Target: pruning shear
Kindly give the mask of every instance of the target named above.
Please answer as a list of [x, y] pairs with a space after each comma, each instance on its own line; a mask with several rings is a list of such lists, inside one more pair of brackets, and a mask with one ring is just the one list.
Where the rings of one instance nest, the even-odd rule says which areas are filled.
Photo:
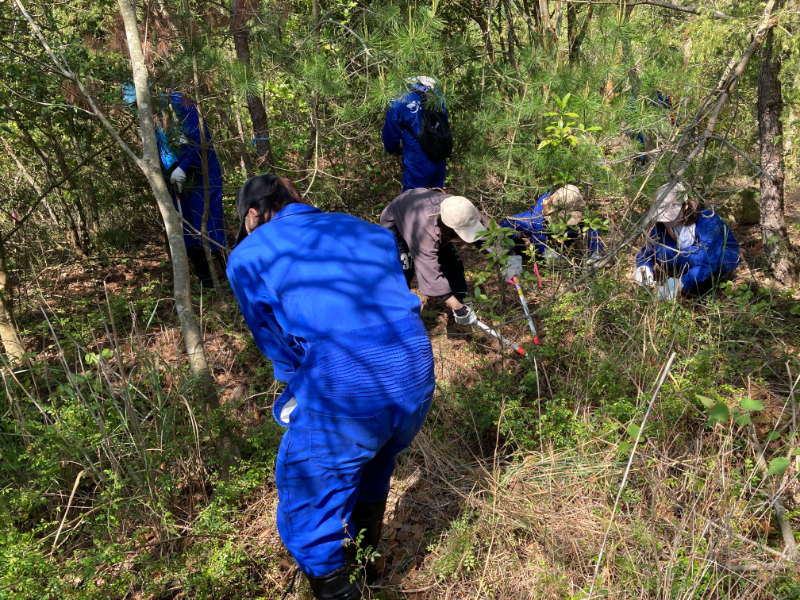
[[494, 330], [478, 320], [476, 323], [480, 329], [488, 333], [497, 339], [501, 342], [506, 344], [512, 348], [516, 352], [523, 356], [527, 356], [525, 350], [513, 342], [512, 342], [501, 335]]
[[[508, 279], [507, 282], [512, 284], [516, 287], [518, 294], [521, 303], [531, 331], [533, 336], [533, 343], [538, 346], [541, 344], [528, 309], [528, 307], [517, 276], [515, 276], [511, 279]], [[538, 274], [538, 268], [537, 270], [537, 276]]]

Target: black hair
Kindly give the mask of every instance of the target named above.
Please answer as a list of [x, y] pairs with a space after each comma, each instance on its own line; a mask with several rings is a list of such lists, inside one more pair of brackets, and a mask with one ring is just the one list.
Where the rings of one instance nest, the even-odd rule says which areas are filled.
[[696, 223], [702, 213], [706, 208], [702, 201], [688, 201], [682, 206], [680, 216], [682, 219], [684, 226], [690, 226]]
[[248, 179], [241, 187], [237, 196], [237, 211], [240, 221], [240, 228], [236, 243], [237, 246], [247, 235], [244, 222], [250, 208], [254, 208], [258, 211], [260, 224], [268, 222], [281, 210], [288, 205], [294, 203], [306, 204], [293, 182], [283, 176], [269, 175], [261, 175]]
[[[265, 217], [267, 221], [271, 220], [278, 212], [286, 206], [293, 203], [305, 203], [293, 182], [284, 177], [272, 175], [263, 175], [253, 178], [245, 183], [240, 190], [237, 204], [242, 203], [245, 207], [244, 214], [250, 208], [256, 208], [260, 216]], [[245, 216], [241, 213], [240, 217]]]

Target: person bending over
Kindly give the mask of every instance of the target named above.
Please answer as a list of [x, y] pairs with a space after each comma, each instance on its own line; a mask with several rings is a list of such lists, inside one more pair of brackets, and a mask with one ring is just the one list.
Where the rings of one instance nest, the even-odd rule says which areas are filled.
[[[670, 300], [683, 295], [703, 296], [712, 290], [715, 284], [734, 270], [741, 261], [739, 246], [729, 227], [719, 215], [704, 207], [700, 201], [690, 201], [683, 185], [677, 183], [663, 199], [655, 217], [656, 222], [647, 236], [645, 245], [637, 256], [633, 278], [638, 284], [654, 286], [657, 281], [653, 273], [659, 271], [667, 278], [665, 283], [657, 288], [660, 300]], [[656, 198], [661, 198], [670, 186], [666, 183], [656, 192]]]
[[[434, 390], [433, 356], [430, 342], [420, 317], [420, 300], [406, 287], [394, 238], [387, 230], [345, 213], [325, 213], [303, 201], [293, 184], [283, 177], [264, 175], [246, 180], [237, 196], [237, 210], [241, 223], [236, 246], [229, 258], [228, 277], [246, 322], [260, 350], [272, 361], [275, 379], [288, 384], [273, 406], [273, 416], [286, 430], [277, 456], [276, 479], [279, 499], [277, 521], [280, 536], [309, 581], [316, 599], [345, 600], [361, 598], [359, 588], [350, 581], [353, 550], [348, 558], [342, 540], [353, 539], [364, 529], [362, 547], [377, 547], [390, 484], [398, 453], [409, 445], [425, 420]], [[378, 578], [373, 566], [367, 565], [367, 582]]]
[[[555, 221], [566, 222], [566, 239], [558, 245], [565, 247], [574, 246], [576, 241], [582, 236], [583, 227], [581, 225], [586, 205], [582, 195], [575, 185], [567, 185], [551, 193], [544, 194], [530, 211], [519, 213], [504, 221], [500, 226], [512, 228], [517, 232], [516, 247], [518, 253], [522, 254], [526, 247], [523, 236], [528, 237], [540, 256], [549, 259], [558, 260], [560, 255], [553, 247], [557, 243], [550, 230], [550, 222]], [[604, 247], [598, 231], [587, 228], [587, 245], [590, 255], [587, 264], [591, 266], [601, 259]]]
[[[188, 257], [197, 278], [206, 289], [213, 288], [213, 281], [201, 239], [202, 219], [205, 205], [200, 123], [197, 107], [191, 99], [179, 92], [167, 88], [164, 94], [154, 94], [156, 134], [163, 174], [173, 195], [173, 202], [183, 221], [183, 235]], [[224, 270], [222, 248], [227, 246], [224, 228], [222, 198], [223, 184], [221, 168], [214, 149], [208, 128], [203, 122], [203, 130], [207, 144], [207, 163], [209, 179], [209, 196], [210, 208], [207, 229], [212, 256]], [[136, 102], [135, 89], [132, 83], [124, 83], [123, 88], [123, 99], [130, 107]]]
[[[383, 148], [391, 155], [402, 154], [402, 191], [425, 187], [443, 187], [446, 173], [446, 158], [440, 157], [449, 155], [446, 149], [438, 147], [436, 136], [431, 140], [433, 159], [426, 153], [420, 141], [420, 136], [422, 132], [424, 107], [429, 94], [437, 97], [441, 104], [441, 115], [438, 119], [440, 124], [432, 124], [441, 128], [444, 135], [449, 135], [449, 118], [446, 107], [439, 91], [435, 89], [435, 81], [432, 77], [421, 76], [408, 79], [406, 93], [400, 98], [389, 103], [382, 132]], [[452, 137], [450, 143], [452, 147]]]
[[[496, 252], [497, 248], [485, 248], [477, 233], [489, 229], [489, 220], [479, 212], [467, 198], [450, 195], [438, 190], [420, 188], [407, 191], [395, 198], [383, 211], [380, 218], [380, 224], [395, 234], [406, 281], [409, 285], [416, 273], [420, 292], [429, 297], [439, 297], [453, 312], [457, 323], [461, 325], [472, 325], [478, 320], [470, 303], [463, 304], [468, 292], [463, 263], [453, 242], [457, 240], [475, 244], [485, 252]], [[522, 259], [512, 250], [503, 273], [504, 280], [522, 275]]]

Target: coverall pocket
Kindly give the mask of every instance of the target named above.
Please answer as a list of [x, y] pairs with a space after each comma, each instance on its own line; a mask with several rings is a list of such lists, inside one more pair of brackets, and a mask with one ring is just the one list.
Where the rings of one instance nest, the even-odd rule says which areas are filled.
[[365, 417], [333, 416], [309, 411], [309, 417], [311, 432], [311, 453], [316, 464], [323, 469], [340, 471], [360, 469], [375, 456], [382, 444], [382, 427], [380, 414]]

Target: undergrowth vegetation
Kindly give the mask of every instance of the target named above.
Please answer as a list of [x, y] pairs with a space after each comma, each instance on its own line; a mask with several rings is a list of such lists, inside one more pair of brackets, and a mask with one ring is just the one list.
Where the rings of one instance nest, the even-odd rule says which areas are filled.
[[[794, 1], [639, 2], [347, 1], [210, 2], [165, 0], [135, 4], [147, 71], [156, 101], [168, 85], [194, 98], [203, 110], [224, 175], [224, 211], [231, 240], [235, 230], [237, 188], [253, 173], [272, 171], [294, 179], [304, 197], [324, 210], [348, 212], [374, 222], [399, 190], [400, 167], [382, 148], [380, 133], [387, 103], [403, 92], [408, 77], [433, 75], [447, 103], [455, 143], [446, 181], [447, 191], [466, 195], [490, 218], [489, 244], [511, 238], [499, 224], [559, 185], [575, 184], [588, 202], [582, 228], [599, 231], [606, 249], [600, 268], [589, 267], [582, 242], [553, 263], [527, 252], [521, 284], [543, 344], [535, 346], [514, 289], [500, 280], [501, 262], [461, 248], [478, 316], [528, 351], [524, 359], [489, 337], [455, 328], [431, 299], [421, 299], [436, 361], [437, 391], [425, 428], [398, 460], [376, 565], [382, 576], [371, 598], [800, 599], [796, 533], [800, 528], [797, 385], [800, 381], [800, 294], [778, 275], [779, 256], [794, 257], [800, 225], [796, 204], [799, 8]], [[116, 2], [0, 2], [0, 315], [3, 404], [0, 421], [0, 599], [280, 599], [293, 579], [294, 564], [276, 532], [275, 461], [283, 430], [273, 421], [270, 408], [282, 390], [230, 297], [197, 291], [191, 296], [220, 410], [197, 391], [210, 383], [192, 375], [178, 316], [170, 250], [146, 180], [119, 140], [135, 150], [142, 143], [133, 113], [121, 103], [120, 90], [133, 71]], [[665, 181], [677, 180], [730, 222], [744, 255], [738, 271], [707, 298], [665, 302], [628, 279], [655, 192]], [[762, 145], [763, 75], [772, 60], [783, 83], [778, 135]], [[782, 182], [779, 203], [760, 205], [755, 183]], [[765, 207], [787, 221], [775, 237], [762, 228]], [[760, 150], [772, 143], [780, 168], [768, 175]], [[309, 598], [308, 586], [300, 577], [287, 598]], [[235, 440], [239, 456], [232, 462], [219, 440]], [[7, 344], [9, 330], [20, 337], [16, 360]], [[552, 226], [555, 244], [567, 236], [565, 227]], [[255, 125], [259, 102], [267, 124]]]
[[[400, 583], [410, 590], [436, 589], [487, 597], [586, 597], [597, 570], [594, 593], [619, 597], [800, 597], [796, 579], [778, 568], [759, 572], [758, 566], [780, 562], [780, 531], [774, 516], [774, 499], [796, 497], [796, 350], [800, 339], [794, 301], [784, 295], [733, 290], [697, 303], [657, 303], [648, 290], [631, 286], [618, 267], [564, 294], [558, 287], [557, 268], [542, 272], [545, 286], [528, 288], [538, 307], [545, 342], [520, 361], [486, 340], [433, 340], [440, 375], [436, 400], [424, 432], [399, 463], [394, 515], [387, 522], [402, 532], [404, 506], [427, 523], [413, 550], [402, 549], [416, 565]], [[272, 472], [282, 429], [263, 413], [276, 389], [268, 369], [229, 306], [205, 317], [208, 337], [242, 337], [242, 349], [226, 369], [252, 362], [247, 389], [226, 403], [225, 424], [196, 413], [187, 399], [188, 376], [169, 357], [169, 344], [155, 344], [154, 328], [169, 326], [169, 310], [162, 309], [160, 326], [109, 300], [87, 316], [102, 333], [53, 327], [53, 359], [3, 371], [9, 407], [4, 420], [2, 476], [6, 482], [0, 504], [0, 595], [50, 598], [167, 597], [176, 590], [195, 598], [276, 597], [288, 580], [288, 557], [275, 534]], [[209, 452], [216, 429], [233, 423], [242, 442], [242, 462], [228, 481], [220, 480]], [[493, 309], [507, 315], [503, 333], [522, 339], [526, 325], [510, 296]], [[670, 354], [674, 359], [644, 428], [639, 428]], [[625, 486], [621, 483], [637, 436], [638, 442]], [[214, 323], [221, 313], [237, 324], [233, 329]], [[390, 567], [402, 575], [410, 563], [401, 558]], [[785, 456], [792, 463], [779, 471], [769, 468]], [[790, 521], [797, 523], [793, 500], [785, 509]], [[729, 409], [721, 418], [713, 410], [721, 403]]]

